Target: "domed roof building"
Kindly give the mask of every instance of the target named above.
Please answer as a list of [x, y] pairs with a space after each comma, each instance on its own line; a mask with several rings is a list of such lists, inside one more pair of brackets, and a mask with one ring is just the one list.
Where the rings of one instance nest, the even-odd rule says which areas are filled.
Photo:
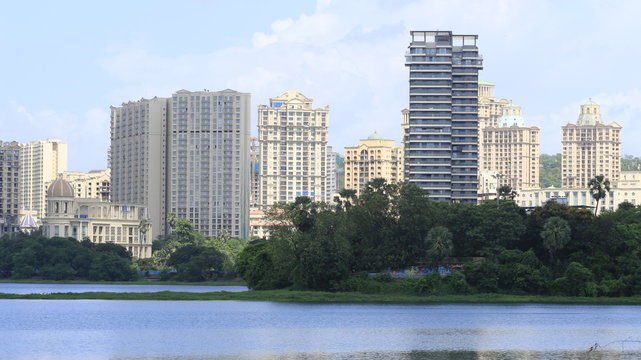
[[69, 197], [74, 198], [74, 193], [73, 188], [70, 183], [60, 177], [52, 182], [48, 188], [47, 193], [47, 197]]
[[603, 124], [601, 117], [600, 110], [600, 106], [594, 102], [590, 98], [587, 102], [581, 105], [581, 112], [577, 120], [577, 126], [593, 126], [599, 124]]
[[479, 125], [479, 185], [478, 192], [482, 199], [490, 199], [496, 197], [496, 189], [505, 185], [509, 186], [518, 191], [525, 189], [538, 187], [539, 181], [539, 156], [540, 152], [539, 127], [526, 127], [522, 112], [522, 108], [511, 101], [503, 99], [498, 102], [492, 103], [495, 108], [485, 111], [485, 117], [486, 121], [483, 125]]
[[620, 160], [621, 126], [614, 122], [606, 126], [601, 117], [600, 106], [590, 99], [580, 106], [580, 112], [576, 124], [570, 123], [562, 127], [562, 187], [577, 188], [585, 188], [590, 180], [598, 175], [603, 175], [615, 185], [619, 180], [621, 171]]
[[503, 114], [498, 120], [498, 127], [504, 128], [513, 126], [524, 127], [525, 125], [522, 115], [522, 111], [521, 107], [511, 102], [503, 106]]
[[373, 131], [375, 132], [368, 136], [367, 140], [384, 140], [383, 136], [382, 136], [375, 131]]
[[[74, 196], [74, 187], [68, 182], [60, 177], [50, 184], [46, 192], [46, 214], [42, 220], [43, 234], [48, 237], [57, 237], [74, 238], [79, 241], [87, 239], [95, 243], [115, 243], [123, 246], [136, 258], [145, 258], [151, 256], [151, 241], [152, 237], [151, 228], [142, 228], [143, 220], [148, 221], [147, 210], [145, 206], [106, 202], [96, 198], [79, 198]], [[25, 218], [25, 228], [31, 224], [30, 218]]]

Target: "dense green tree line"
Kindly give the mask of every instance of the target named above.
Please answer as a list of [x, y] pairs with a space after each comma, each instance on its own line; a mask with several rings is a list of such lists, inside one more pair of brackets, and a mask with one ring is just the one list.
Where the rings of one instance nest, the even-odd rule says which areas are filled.
[[246, 245], [246, 241], [230, 238], [224, 230], [216, 237], [206, 237], [196, 231], [188, 220], [172, 218], [171, 222], [173, 229], [172, 233], [154, 241], [152, 258], [132, 261], [131, 254], [122, 246], [111, 243], [94, 244], [88, 240], [79, 242], [71, 238], [48, 238], [39, 234], [7, 236], [0, 238], [0, 278], [26, 279], [34, 277], [51, 280], [70, 280], [77, 279], [107, 281], [125, 281], [137, 279], [136, 270], [162, 270], [161, 280], [172, 279], [186, 281], [202, 281], [236, 277], [235, 268], [236, 257]]
[[269, 240], [253, 242], [239, 254], [236, 270], [253, 289], [286, 288], [341, 291], [400, 286], [397, 281], [368, 280], [360, 274], [420, 265], [425, 266], [442, 264], [445, 257], [478, 260], [464, 265], [464, 271], [447, 277], [434, 276], [405, 282], [416, 293], [446, 292], [451, 293], [490, 292], [598, 296], [625, 296], [641, 294], [641, 208], [624, 202], [616, 212], [606, 212], [597, 217], [590, 210], [573, 208], [551, 201], [527, 214], [511, 200], [490, 201], [479, 205], [453, 204], [428, 200], [424, 191], [410, 184], [389, 184], [381, 179], [375, 179], [358, 198], [352, 191], [343, 191], [333, 204], [318, 203], [301, 196], [293, 204], [279, 204], [268, 214], [274, 223]]
[[157, 240], [153, 243], [153, 253], [151, 258], [137, 261], [142, 270], [158, 269], [163, 270], [163, 279], [168, 279], [175, 272], [175, 279], [185, 281], [198, 281], [215, 280], [223, 277], [232, 279], [236, 276], [235, 269], [236, 257], [246, 245], [246, 241], [233, 238], [225, 231], [220, 232], [217, 237], [207, 237], [196, 231], [194, 227], [188, 220], [177, 218], [172, 213], [167, 220], [172, 228], [172, 233]]
[[15, 236], [3, 236], [0, 240], [0, 278], [26, 279], [33, 277], [39, 277], [44, 279], [57, 280], [85, 279], [103, 281], [126, 281], [135, 278], [136, 274], [131, 262], [131, 255], [124, 247], [111, 243], [94, 244], [87, 240], [80, 242], [70, 238], [48, 238], [38, 234], [30, 235], [20, 234]]

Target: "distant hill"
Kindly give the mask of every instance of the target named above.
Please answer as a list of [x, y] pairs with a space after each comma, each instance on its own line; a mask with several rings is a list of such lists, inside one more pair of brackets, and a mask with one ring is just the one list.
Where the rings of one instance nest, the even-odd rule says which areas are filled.
[[[539, 180], [541, 189], [542, 188], [553, 186], [557, 187], [561, 187], [561, 154], [559, 153], [554, 155], [540, 154], [540, 176]], [[621, 171], [641, 171], [641, 158], [630, 155], [624, 155], [621, 160]]]
[[624, 171], [641, 171], [641, 158], [632, 156], [633, 155], [624, 155], [621, 160], [621, 170]]
[[558, 153], [554, 155], [540, 154], [540, 175], [539, 180], [541, 188], [551, 187], [549, 186], [560, 187], [561, 185], [561, 161], [562, 155]]

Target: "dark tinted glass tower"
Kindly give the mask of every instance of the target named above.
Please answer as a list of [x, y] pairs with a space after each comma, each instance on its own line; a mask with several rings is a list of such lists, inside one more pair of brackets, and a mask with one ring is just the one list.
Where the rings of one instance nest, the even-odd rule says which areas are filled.
[[477, 41], [478, 35], [454, 35], [449, 31], [411, 31], [411, 42], [405, 59], [410, 71], [409, 85], [409, 130], [405, 145], [405, 180], [429, 191], [430, 198], [442, 201], [468, 203], [477, 203], [478, 167], [478, 73], [482, 66], [482, 57], [478, 54]]

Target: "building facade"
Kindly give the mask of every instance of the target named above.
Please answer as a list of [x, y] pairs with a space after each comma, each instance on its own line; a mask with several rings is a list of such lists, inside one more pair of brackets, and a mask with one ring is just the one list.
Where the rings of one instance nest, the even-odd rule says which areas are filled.
[[20, 155], [19, 186], [20, 192], [19, 203], [21, 214], [33, 214], [38, 218], [42, 218], [45, 213], [45, 202], [47, 187], [59, 174], [67, 170], [67, 163], [68, 149], [67, 145], [56, 139], [49, 139], [47, 140], [30, 142], [23, 145]]
[[269, 105], [258, 105], [258, 128], [260, 147], [260, 204], [263, 209], [279, 202], [293, 202], [297, 196], [307, 196], [316, 201], [329, 201], [331, 196], [327, 188], [327, 137], [329, 122], [329, 107], [313, 108], [313, 100], [296, 91], [290, 90], [275, 98], [271, 98]]
[[478, 72], [482, 67], [482, 57], [478, 54], [477, 35], [455, 35], [449, 31], [410, 31], [411, 41], [405, 64], [409, 69], [409, 96], [408, 133], [405, 142], [405, 181], [412, 183], [428, 191], [431, 199], [450, 202], [477, 203], [478, 169]]
[[[480, 137], [482, 141], [479, 147], [482, 151], [479, 176], [481, 185], [480, 194], [491, 194], [492, 199], [498, 187], [507, 185], [516, 190], [539, 188], [539, 171], [540, 143], [538, 127], [526, 127], [523, 120], [521, 107], [510, 102], [501, 106], [502, 116], [492, 120], [492, 124], [482, 128]], [[493, 185], [488, 189], [487, 184]], [[492, 177], [495, 181], [489, 181]]]
[[620, 142], [621, 126], [614, 122], [608, 125], [604, 124], [601, 118], [600, 106], [590, 100], [581, 106], [581, 111], [576, 124], [569, 123], [562, 127], [563, 134], [562, 139], [562, 163], [561, 174], [563, 187], [576, 188], [587, 187], [590, 180], [598, 175], [603, 175], [614, 185], [618, 182], [621, 170]]
[[495, 92], [496, 85], [483, 81], [479, 81], [478, 90], [478, 116], [479, 130], [489, 126], [498, 127], [499, 119], [504, 114], [503, 107], [511, 102], [506, 99], [496, 99]]
[[[570, 206], [587, 208], [593, 210], [596, 205], [596, 201], [592, 198], [588, 186], [582, 187], [571, 187], [535, 189], [522, 190], [518, 194], [515, 200], [519, 206], [529, 208], [543, 205], [549, 200], [553, 200]], [[619, 181], [611, 187], [610, 191], [606, 193], [606, 197], [599, 202], [599, 214], [605, 211], [616, 211], [619, 205], [624, 202], [627, 202], [637, 206], [641, 205], [641, 171], [621, 171]]]
[[387, 140], [375, 132], [366, 139], [360, 140], [358, 146], [345, 148], [344, 169], [345, 189], [356, 190], [358, 196], [361, 194], [368, 182], [376, 178], [382, 178], [386, 179], [388, 183], [398, 183], [403, 181], [403, 159], [404, 153], [403, 148], [397, 147], [394, 140]]
[[250, 160], [251, 182], [250, 203], [250, 207], [257, 207], [259, 203], [260, 193], [260, 145], [257, 138], [253, 137], [250, 140]]
[[20, 194], [19, 189], [20, 179], [19, 175], [20, 163], [20, 156], [22, 145], [16, 141], [10, 142], [0, 141], [0, 236], [6, 233], [18, 233], [20, 221], [19, 214], [19, 198]]
[[110, 152], [112, 199], [117, 202], [145, 204], [149, 210], [150, 220], [156, 234], [167, 234], [170, 230], [166, 221], [168, 213], [175, 213], [177, 217], [188, 219], [198, 231], [207, 236], [216, 236], [220, 230], [226, 230], [232, 237], [246, 238], [249, 234], [250, 165], [249, 151], [250, 95], [227, 89], [222, 91], [212, 92], [207, 90], [195, 92], [180, 90], [173, 94], [171, 98], [157, 98], [126, 103], [119, 107], [112, 107], [112, 142]]
[[42, 219], [43, 227], [43, 235], [50, 237], [70, 237], [80, 241], [87, 239], [94, 243], [114, 243], [124, 247], [136, 258], [146, 258], [151, 256], [153, 234], [151, 228], [146, 231], [141, 231], [140, 220], [147, 218], [146, 209], [143, 205], [104, 202], [99, 199], [76, 198], [74, 195], [75, 191], [70, 183], [60, 178], [53, 181], [47, 189], [46, 214]]
[[333, 151], [332, 147], [328, 145], [327, 150], [327, 154], [326, 173], [327, 177], [326, 182], [326, 195], [327, 193], [326, 201], [331, 202], [334, 196], [338, 195], [337, 180], [337, 159], [338, 153]]
[[111, 144], [109, 154], [109, 162], [111, 173], [111, 199], [115, 202], [122, 203], [143, 204], [147, 207], [149, 219], [154, 232], [159, 235], [166, 234], [166, 195], [167, 121], [168, 107], [167, 98], [155, 98], [124, 103], [119, 107], [111, 106]]
[[224, 229], [233, 237], [246, 239], [249, 235], [250, 161], [249, 153], [250, 113], [250, 94], [227, 89], [222, 91], [214, 92], [207, 91], [193, 92], [181, 90], [173, 94], [170, 103], [168, 134], [167, 142], [169, 147], [167, 166], [169, 191], [167, 191], [167, 209], [179, 217], [190, 220], [196, 229], [207, 236], [214, 236]]
[[74, 196], [78, 198], [91, 198], [98, 199], [102, 201], [110, 201], [110, 182], [111, 172], [109, 168], [105, 170], [92, 170], [86, 173], [84, 172], [66, 171], [61, 174], [62, 179], [70, 183], [74, 190]]

